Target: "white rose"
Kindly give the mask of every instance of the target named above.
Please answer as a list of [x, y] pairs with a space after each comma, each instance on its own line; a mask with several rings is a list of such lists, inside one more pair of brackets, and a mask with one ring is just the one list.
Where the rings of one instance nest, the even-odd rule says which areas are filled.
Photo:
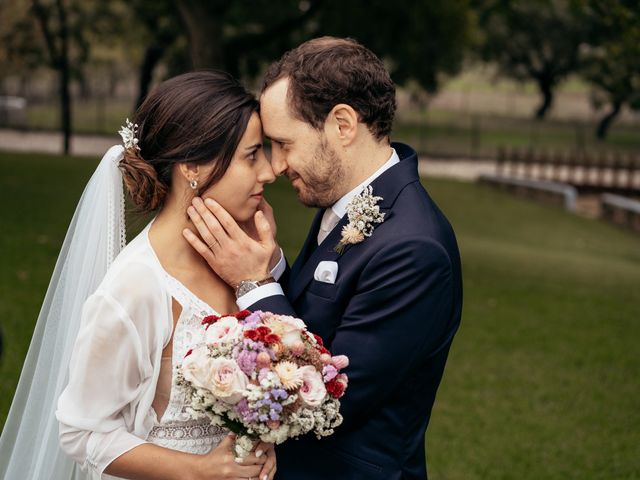
[[229, 404], [235, 404], [242, 399], [242, 393], [246, 388], [248, 383], [248, 379], [234, 360], [223, 358], [216, 358], [211, 363], [211, 372], [206, 386], [213, 394], [217, 398]]
[[280, 336], [282, 344], [290, 348], [294, 345], [302, 340], [300, 333], [306, 329], [305, 323], [300, 319], [289, 316], [279, 316], [275, 318], [270, 318], [265, 321], [265, 324], [276, 334]]
[[327, 393], [322, 376], [313, 366], [308, 365], [306, 366], [300, 367], [303, 383], [298, 392], [300, 397], [304, 403], [311, 407], [315, 407], [320, 405], [324, 399]]
[[215, 345], [234, 342], [242, 337], [243, 332], [243, 328], [235, 317], [223, 317], [208, 327], [206, 331], [206, 335], [205, 339], [207, 343]]
[[182, 373], [185, 379], [197, 388], [208, 388], [210, 372], [212, 368], [211, 364], [212, 360], [209, 356], [207, 345], [202, 345], [192, 350], [191, 354], [184, 358], [181, 367]]

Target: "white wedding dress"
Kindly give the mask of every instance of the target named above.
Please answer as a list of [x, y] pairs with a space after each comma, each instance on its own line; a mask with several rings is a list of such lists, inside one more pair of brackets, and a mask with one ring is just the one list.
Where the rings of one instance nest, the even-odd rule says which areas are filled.
[[[209, 306], [197, 297], [181, 283], [167, 273], [166, 278], [170, 294], [183, 308], [176, 323], [173, 336], [172, 357], [161, 357], [161, 369], [152, 406], [156, 415], [156, 419], [147, 439], [150, 442], [164, 447], [195, 454], [206, 454], [220, 442], [227, 432], [224, 428], [211, 425], [206, 419], [192, 420], [187, 410], [190, 403], [188, 393], [185, 388], [175, 383], [174, 378], [175, 367], [181, 362], [188, 350], [195, 345], [204, 341], [204, 328], [201, 322], [205, 316], [216, 314]], [[157, 414], [161, 416], [160, 420], [157, 419]]]
[[[182, 388], [173, 382], [173, 372], [190, 346], [203, 340], [202, 319], [214, 311], [163, 269], [149, 242], [148, 233], [150, 225], [125, 248], [125, 216], [122, 175], [118, 167], [123, 155], [123, 146], [115, 146], [107, 151], [83, 192], [66, 235], [39, 315], [12, 404], [0, 437], [0, 480], [78, 480], [111, 478], [103, 472], [112, 461], [133, 448], [148, 443], [195, 454], [206, 454], [223, 439], [227, 432], [202, 420], [191, 420], [187, 413], [189, 400]], [[172, 304], [175, 298], [182, 308], [174, 329]], [[171, 357], [163, 358], [163, 349], [173, 340]], [[285, 268], [282, 260], [272, 273], [277, 278]]]
[[[83, 310], [83, 319], [71, 359], [69, 383], [60, 397], [56, 414], [60, 424], [61, 445], [64, 451], [97, 478], [113, 478], [102, 472], [116, 458], [131, 449], [146, 442], [193, 454], [206, 454], [228, 434], [225, 429], [211, 425], [207, 419], [193, 420], [187, 412], [190, 402], [188, 392], [175, 382], [175, 369], [189, 349], [204, 341], [205, 328], [202, 324], [203, 317], [217, 313], [163, 269], [149, 241], [150, 224], [117, 256], [95, 293], [89, 297]], [[172, 306], [174, 299], [182, 308], [174, 326]], [[162, 353], [171, 340], [173, 344], [171, 357], [163, 358]]]

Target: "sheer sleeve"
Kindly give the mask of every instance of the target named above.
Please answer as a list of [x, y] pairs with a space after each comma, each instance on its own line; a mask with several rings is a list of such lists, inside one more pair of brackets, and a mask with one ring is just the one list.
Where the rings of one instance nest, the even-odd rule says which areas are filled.
[[167, 315], [164, 293], [150, 272], [137, 268], [129, 269], [107, 288], [101, 288], [88, 299], [84, 305], [82, 323], [71, 358], [69, 383], [59, 398], [56, 416], [59, 422], [60, 444], [64, 452], [85, 468], [91, 469], [100, 475], [111, 462], [124, 453], [146, 441], [140, 436], [134, 435], [136, 421], [149, 408], [140, 405], [140, 399], [153, 397], [148, 395], [154, 372], [152, 357], [161, 351], [162, 340], [157, 339], [165, 329], [163, 321]]
[[145, 442], [127, 431], [125, 416], [134, 414], [130, 410], [131, 404], [139, 395], [138, 389], [142, 386], [145, 373], [142, 369], [140, 338], [133, 323], [120, 304], [105, 292], [97, 292], [86, 301], [83, 311], [83, 325], [80, 330], [71, 359], [69, 384], [59, 398], [57, 415], [60, 425], [60, 441], [62, 449], [79, 464], [96, 470], [100, 474], [116, 457]]

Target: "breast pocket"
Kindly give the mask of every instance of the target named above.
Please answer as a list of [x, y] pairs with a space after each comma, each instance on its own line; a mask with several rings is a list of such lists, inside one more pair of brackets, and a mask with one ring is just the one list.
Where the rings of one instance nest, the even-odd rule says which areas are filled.
[[336, 284], [332, 284], [318, 281], [316, 280], [312, 280], [307, 289], [307, 293], [309, 293], [315, 296], [328, 300], [334, 300], [338, 289]]

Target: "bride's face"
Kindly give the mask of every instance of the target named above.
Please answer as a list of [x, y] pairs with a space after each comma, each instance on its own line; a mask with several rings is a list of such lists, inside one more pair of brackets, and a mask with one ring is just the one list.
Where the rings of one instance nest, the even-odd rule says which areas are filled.
[[250, 119], [246, 130], [240, 141], [230, 164], [223, 177], [205, 192], [201, 194], [203, 198], [211, 198], [218, 202], [237, 222], [244, 222], [253, 217], [263, 197], [264, 184], [273, 182], [275, 178], [271, 165], [264, 152], [262, 126], [259, 115], [254, 112]]

